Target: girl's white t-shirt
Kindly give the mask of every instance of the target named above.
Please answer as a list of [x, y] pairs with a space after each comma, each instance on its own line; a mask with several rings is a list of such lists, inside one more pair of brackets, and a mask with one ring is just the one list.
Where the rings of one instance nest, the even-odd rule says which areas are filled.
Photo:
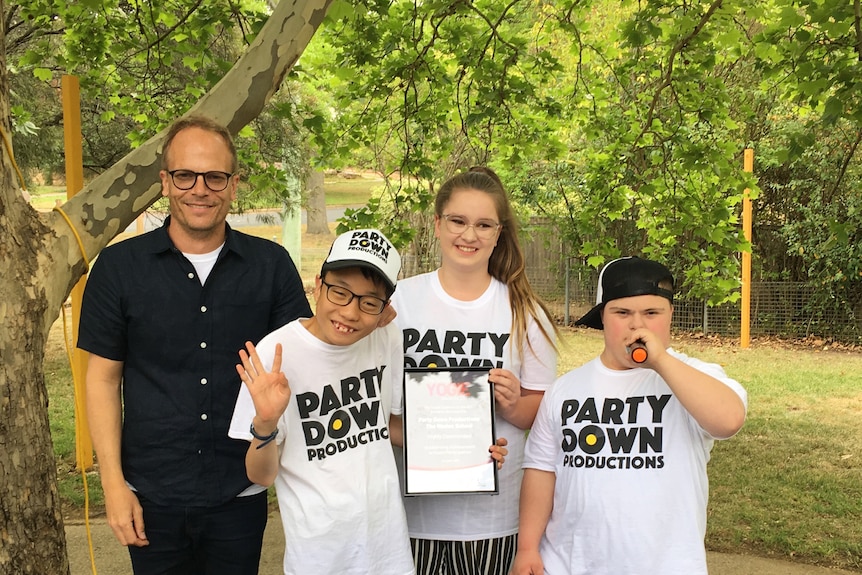
[[[442, 287], [436, 271], [400, 280], [392, 300], [397, 316], [395, 321], [404, 337], [405, 367], [450, 366], [466, 366], [508, 369], [520, 379], [522, 388], [545, 392], [556, 377], [556, 350], [543, 336], [536, 321], [529, 321], [527, 330], [532, 349], [513, 350], [511, 344], [512, 317], [507, 286], [494, 278], [483, 295], [472, 301], [460, 301], [449, 296]], [[404, 498], [410, 537], [423, 539], [468, 541], [501, 537], [517, 533], [520, 488], [526, 432], [497, 415], [495, 422], [497, 436], [508, 439], [506, 462], [499, 473], [499, 495], [426, 495]], [[543, 317], [547, 332], [553, 334], [550, 321]]]

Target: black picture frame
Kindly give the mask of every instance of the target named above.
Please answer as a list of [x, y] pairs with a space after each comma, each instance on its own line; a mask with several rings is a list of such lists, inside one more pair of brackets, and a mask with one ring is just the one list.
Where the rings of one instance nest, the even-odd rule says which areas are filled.
[[493, 385], [488, 379], [488, 368], [406, 368], [404, 375], [403, 447], [404, 473], [404, 493], [408, 496], [443, 494], [499, 494], [499, 485], [496, 462], [492, 459], [488, 450], [496, 441]]

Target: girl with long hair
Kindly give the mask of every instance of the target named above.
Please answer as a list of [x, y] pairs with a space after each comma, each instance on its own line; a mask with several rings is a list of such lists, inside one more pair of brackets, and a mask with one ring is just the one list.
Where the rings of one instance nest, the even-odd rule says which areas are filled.
[[544, 392], [556, 378], [556, 330], [546, 306], [536, 294], [525, 275], [525, 258], [518, 239], [518, 222], [498, 175], [488, 168], [478, 167], [454, 176], [443, 184], [436, 195], [434, 227], [441, 249], [441, 264], [437, 270], [402, 280], [392, 300], [398, 314], [395, 321], [404, 334], [406, 367], [487, 366], [490, 380], [494, 385], [496, 435], [507, 439], [509, 453], [499, 476], [499, 495], [427, 495], [404, 498], [417, 575], [445, 573], [455, 575], [507, 575], [516, 550], [519, 497], [526, 430], [531, 426]]

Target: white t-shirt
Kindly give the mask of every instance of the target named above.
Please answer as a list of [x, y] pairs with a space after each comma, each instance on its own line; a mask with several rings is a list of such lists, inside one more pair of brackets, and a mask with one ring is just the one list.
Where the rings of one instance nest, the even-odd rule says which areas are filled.
[[[279, 469], [275, 484], [286, 539], [284, 573], [304, 575], [318, 573], [405, 575], [414, 572], [398, 478], [389, 438], [388, 421], [390, 412], [400, 414], [403, 373], [400, 331], [393, 325], [378, 329], [351, 346], [333, 346], [316, 338], [297, 320], [267, 335], [256, 347], [264, 366], [271, 367], [276, 342], [283, 346], [282, 369], [293, 392], [287, 408], [278, 425]], [[251, 441], [250, 426], [256, 411], [246, 385], [242, 385], [230, 426], [229, 436]]]
[[225, 243], [222, 243], [218, 248], [210, 252], [203, 254], [195, 254], [182, 252], [185, 258], [192, 264], [196, 271], [201, 284], [204, 285], [208, 276], [212, 270]]
[[[401, 280], [393, 297], [393, 305], [397, 312], [396, 322], [403, 332], [406, 367], [449, 366], [467, 366], [508, 369], [520, 379], [522, 388], [544, 392], [556, 377], [556, 351], [542, 334], [537, 323], [529, 319], [527, 334], [533, 350], [525, 344], [523, 350], [513, 350], [510, 341], [512, 317], [507, 286], [494, 278], [484, 294], [474, 301], [455, 300], [442, 289], [436, 271]], [[506, 462], [499, 473], [499, 495], [424, 495], [404, 498], [411, 538], [468, 541], [501, 537], [517, 533], [519, 500], [525, 432], [498, 416], [495, 420], [496, 435], [508, 439]], [[546, 329], [553, 337], [553, 329], [548, 319], [543, 317]]]
[[[544, 397], [527, 443], [524, 467], [556, 473], [553, 509], [539, 549], [547, 575], [707, 575], [704, 541], [708, 492], [707, 464], [714, 441], [679, 402], [661, 377], [652, 369], [610, 370], [597, 358], [559, 378]], [[747, 394], [739, 383], [729, 378], [720, 366], [700, 361], [669, 349], [671, 355], [728, 385], [747, 404]]]

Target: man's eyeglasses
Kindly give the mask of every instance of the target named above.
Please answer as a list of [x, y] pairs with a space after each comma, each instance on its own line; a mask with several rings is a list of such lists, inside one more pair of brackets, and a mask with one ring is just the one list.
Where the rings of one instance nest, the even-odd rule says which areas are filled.
[[503, 226], [501, 224], [492, 220], [479, 220], [471, 224], [463, 216], [448, 214], [441, 215], [445, 222], [445, 226], [449, 232], [459, 235], [464, 233], [468, 228], [472, 227], [475, 234], [478, 238], [485, 240], [493, 238], [498, 230]]
[[205, 185], [212, 191], [219, 192], [226, 189], [233, 174], [219, 171], [198, 172], [182, 169], [168, 171], [174, 186], [181, 190], [188, 190], [194, 187], [199, 176], [203, 177]]
[[321, 280], [321, 282], [326, 288], [326, 296], [329, 302], [341, 306], [346, 306], [351, 303], [354, 299], [358, 300], [360, 311], [372, 315], [378, 315], [382, 313], [387, 303], [386, 300], [370, 295], [358, 295], [347, 289], [340, 286], [333, 285]]

